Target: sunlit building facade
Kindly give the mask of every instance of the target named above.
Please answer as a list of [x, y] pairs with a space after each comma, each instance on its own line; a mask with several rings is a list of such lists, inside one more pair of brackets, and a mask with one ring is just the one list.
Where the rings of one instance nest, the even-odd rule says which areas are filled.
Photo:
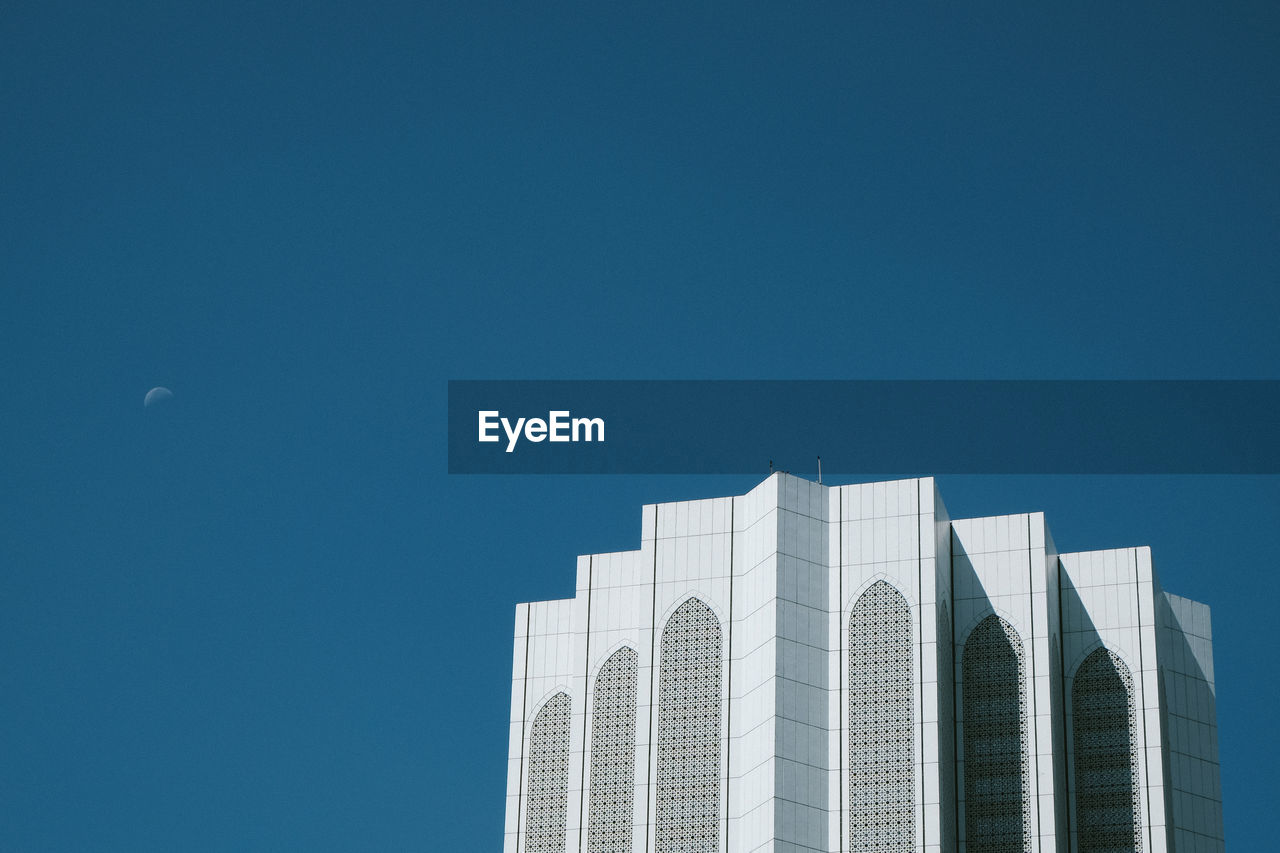
[[1041, 513], [951, 520], [930, 478], [831, 487], [776, 473], [746, 495], [644, 506], [640, 550], [579, 557], [575, 598], [518, 605], [516, 617], [505, 840], [505, 853], [718, 853], [732, 851], [967, 851], [971, 853], [1138, 851], [1193, 853], [1223, 850], [1209, 608], [1162, 591], [1146, 547], [1058, 554]]

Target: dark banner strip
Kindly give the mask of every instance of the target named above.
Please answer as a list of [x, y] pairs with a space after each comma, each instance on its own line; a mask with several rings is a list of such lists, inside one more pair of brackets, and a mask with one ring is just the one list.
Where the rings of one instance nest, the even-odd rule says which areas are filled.
[[768, 468], [813, 473], [818, 455], [830, 473], [1068, 473], [1093, 474], [1280, 473], [1280, 381], [505, 381], [449, 381], [449, 473], [767, 473]]

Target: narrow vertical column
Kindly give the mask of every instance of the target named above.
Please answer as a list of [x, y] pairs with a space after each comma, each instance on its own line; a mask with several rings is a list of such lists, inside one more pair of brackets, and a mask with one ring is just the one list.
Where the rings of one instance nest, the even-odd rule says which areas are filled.
[[507, 790], [504, 843], [504, 853], [517, 853], [523, 819], [523, 798], [525, 774], [525, 714], [527, 706], [527, 666], [529, 646], [530, 608], [529, 604], [518, 604], [516, 609], [511, 702], [510, 706]]

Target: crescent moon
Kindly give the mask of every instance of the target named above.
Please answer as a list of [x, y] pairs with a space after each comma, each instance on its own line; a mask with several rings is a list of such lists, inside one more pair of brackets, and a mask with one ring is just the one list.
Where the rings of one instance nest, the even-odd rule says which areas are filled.
[[149, 408], [172, 398], [173, 394], [170, 390], [162, 386], [157, 386], [148, 391], [144, 398], [144, 408]]

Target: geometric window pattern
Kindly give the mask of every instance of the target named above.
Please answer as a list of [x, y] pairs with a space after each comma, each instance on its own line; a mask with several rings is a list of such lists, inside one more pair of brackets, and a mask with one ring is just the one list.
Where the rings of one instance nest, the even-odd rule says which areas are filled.
[[588, 852], [593, 853], [631, 853], [633, 832], [638, 664], [637, 652], [625, 646], [612, 654], [601, 668], [595, 683], [592, 722], [588, 831]]
[[867, 589], [854, 606], [849, 625], [848, 703], [850, 850], [855, 852], [886, 853], [915, 849], [915, 765], [913, 655], [911, 612], [903, 595], [887, 583], [880, 580]]
[[1133, 682], [1129, 669], [1119, 657], [1105, 648], [1099, 648], [1082, 663], [1073, 679], [1072, 696], [1075, 794], [1079, 847], [1080, 853], [1124, 850], [1139, 853], [1142, 849], [1141, 814], [1136, 717], [1133, 699]]
[[662, 635], [659, 680], [655, 834], [655, 853], [716, 853], [719, 848], [720, 765], [721, 751], [721, 668], [722, 643], [720, 623], [712, 610], [696, 598], [690, 598], [671, 616]]
[[562, 853], [565, 849], [569, 774], [570, 696], [560, 691], [545, 703], [532, 724], [528, 756], [527, 816], [525, 850], [529, 853]]
[[993, 613], [977, 625], [964, 644], [962, 663], [964, 780], [966, 845], [970, 853], [1018, 853], [1031, 850], [1031, 810], [1028, 747], [1029, 743], [1025, 693], [1025, 662], [1022, 642], [1011, 625]]

